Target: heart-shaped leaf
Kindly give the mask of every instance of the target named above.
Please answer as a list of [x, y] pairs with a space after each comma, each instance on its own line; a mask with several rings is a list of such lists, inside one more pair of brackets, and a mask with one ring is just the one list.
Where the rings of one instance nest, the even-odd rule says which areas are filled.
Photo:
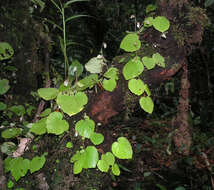
[[142, 59], [142, 61], [145, 67], [149, 70], [154, 68], [155, 67], [155, 63], [154, 59], [146, 56], [145, 55]]
[[88, 100], [87, 96], [86, 95], [84, 92], [79, 92], [74, 95], [64, 95], [60, 93], [57, 97], [56, 103], [57, 101], [57, 103], [63, 111], [64, 112], [68, 114], [70, 116], [74, 115], [78, 113], [83, 110], [85, 104], [87, 104]]
[[0, 61], [3, 60], [11, 58], [13, 56], [14, 52], [13, 48], [6, 42], [0, 42]]
[[47, 131], [48, 133], [52, 133], [58, 135], [62, 134], [63, 133], [69, 129], [69, 125], [67, 121], [63, 120], [62, 121], [63, 115], [59, 112], [54, 112], [50, 114], [47, 118], [46, 125], [47, 123]]
[[116, 143], [115, 141], [112, 145], [112, 151], [115, 156], [120, 159], [130, 159], [132, 158], [132, 154], [133, 154], [132, 148], [128, 140], [124, 137], [119, 137]]
[[22, 131], [20, 128], [10, 128], [8, 129], [7, 129], [1, 132], [2, 139], [3, 138], [7, 139], [10, 138], [14, 138], [20, 135]]
[[129, 90], [133, 93], [139, 96], [140, 95], [142, 95], [144, 91], [145, 87], [145, 86], [142, 80], [140, 79], [131, 79], [130, 81], [129, 79], [128, 86]]
[[105, 90], [112, 92], [116, 87], [116, 80], [112, 78], [110, 79], [106, 80], [108, 79], [104, 79], [102, 85]]
[[40, 170], [43, 166], [45, 163], [46, 159], [44, 155], [40, 157], [38, 156], [34, 157], [31, 161], [29, 167], [31, 174], [35, 172], [36, 171]]
[[104, 140], [104, 136], [100, 133], [94, 133], [96, 132], [93, 133], [90, 135], [90, 139], [94, 145], [98, 145], [102, 143]]
[[94, 132], [95, 124], [93, 120], [86, 118], [85, 120], [81, 120], [76, 123], [75, 125], [75, 129], [79, 134], [81, 136], [86, 138], [90, 138], [90, 137]]
[[152, 57], [154, 61], [158, 66], [165, 68], [165, 61], [164, 57], [159, 54], [160, 53], [155, 53], [155, 55], [154, 53]]
[[106, 72], [105, 71], [104, 77], [111, 79], [111, 78], [117, 80], [118, 80], [118, 69], [114, 67], [109, 68]]
[[154, 108], [154, 104], [151, 98], [152, 97], [146, 96], [148, 97], [141, 97], [139, 101], [140, 105], [144, 111], [145, 111], [151, 114], [152, 113]]
[[140, 43], [139, 36], [135, 33], [130, 33], [132, 34], [127, 34], [123, 39], [121, 42], [120, 47], [122, 49], [128, 52], [133, 52], [139, 50], [141, 46], [141, 41]]
[[108, 172], [109, 168], [109, 164], [105, 162], [107, 161], [103, 160], [99, 160], [97, 164], [98, 169], [103, 172]]
[[153, 25], [155, 29], [163, 33], [164, 32], [168, 30], [170, 26], [170, 22], [169, 21], [166, 17], [162, 16], [157, 16], [153, 21]]
[[134, 78], [138, 76], [143, 72], [144, 68], [144, 67], [139, 57], [136, 57], [132, 59], [127, 63], [126, 64], [123, 68], [123, 72], [122, 70], [124, 78], [127, 80]]

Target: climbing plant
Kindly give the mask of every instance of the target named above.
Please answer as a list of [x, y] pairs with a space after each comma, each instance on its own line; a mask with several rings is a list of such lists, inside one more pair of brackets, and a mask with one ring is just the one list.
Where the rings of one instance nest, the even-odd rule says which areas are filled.
[[[91, 89], [100, 83], [104, 89], [111, 92], [116, 88], [118, 80], [120, 76], [117, 67], [109, 67], [106, 72], [101, 75], [98, 75], [103, 72], [102, 68], [106, 61], [103, 55], [99, 55], [88, 62], [84, 67], [90, 73], [87, 77], [82, 77], [83, 70], [83, 66], [77, 61], [69, 65], [66, 48], [68, 44], [66, 38], [66, 31], [65, 29], [66, 23], [76, 17], [65, 18], [64, 10], [71, 4], [76, 1], [72, 0], [59, 5], [53, 0], [51, 1], [61, 14], [63, 28], [57, 25], [57, 28], [62, 31], [63, 35], [59, 39], [62, 52], [63, 52], [65, 65], [65, 80], [68, 75], [73, 76], [55, 88], [41, 88], [37, 91], [39, 96], [45, 100], [54, 102], [55, 105], [52, 109], [48, 108], [40, 115], [40, 120], [32, 124], [29, 131], [31, 134], [38, 135], [48, 134], [61, 135], [68, 131], [70, 127], [68, 122], [64, 118], [65, 115], [71, 117], [83, 111], [89, 100], [86, 90]], [[160, 32], [160, 37], [166, 38], [170, 23], [166, 17], [162, 16], [158, 16], [154, 17], [150, 15], [149, 17], [145, 18], [144, 22], [141, 26], [136, 23], [138, 30], [133, 32], [128, 32], [121, 42], [120, 47], [124, 51], [129, 52], [129, 59], [124, 65], [122, 71], [122, 75], [128, 83], [128, 90], [139, 98], [139, 104], [143, 110], [151, 114], [154, 108], [154, 104], [151, 98], [151, 93], [148, 85], [139, 77], [143, 75], [144, 70], [150, 70], [157, 66], [165, 68], [165, 59], [160, 53], [155, 52], [150, 56], [139, 57], [138, 53], [142, 45], [139, 37], [150, 27], [153, 27]], [[86, 115], [83, 118], [75, 123], [75, 130], [77, 135], [79, 135], [84, 144], [85, 139], [89, 139], [92, 145], [80, 147], [71, 158], [70, 161], [73, 165], [73, 174], [79, 174], [84, 169], [97, 168], [102, 172], [108, 172], [110, 168], [113, 175], [120, 176], [120, 169], [116, 159], [132, 159], [133, 151], [130, 143], [126, 137], [119, 137], [117, 141], [113, 142], [110, 150], [100, 156], [96, 146], [104, 142], [104, 136], [96, 131], [96, 123]], [[25, 176], [28, 170], [32, 173], [42, 168], [45, 163], [46, 152], [40, 157], [35, 157], [31, 160], [20, 157], [14, 158], [9, 157], [4, 160], [6, 172], [10, 171], [16, 181]], [[4, 138], [9, 134], [10, 139], [17, 136], [20, 132], [3, 131], [0, 135]], [[147, 14], [156, 10], [156, 5], [149, 5], [146, 9]]]

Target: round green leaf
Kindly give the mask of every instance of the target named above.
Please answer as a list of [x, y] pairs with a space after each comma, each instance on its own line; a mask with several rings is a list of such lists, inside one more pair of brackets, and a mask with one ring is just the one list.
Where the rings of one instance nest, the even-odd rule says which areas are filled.
[[11, 180], [9, 180], [7, 184], [7, 186], [9, 189], [13, 187], [14, 185], [13, 181]]
[[154, 108], [154, 104], [151, 98], [152, 97], [146, 96], [148, 97], [141, 97], [139, 101], [141, 108], [145, 111], [151, 114], [152, 113]]
[[156, 10], [157, 6], [152, 4], [150, 4], [146, 6], [146, 12], [148, 15], [148, 13]]
[[66, 144], [66, 148], [72, 148], [73, 146], [72, 142], [67, 142]]
[[5, 143], [1, 144], [1, 152], [8, 155], [8, 156], [12, 156], [14, 151], [18, 148], [17, 147], [15, 143], [11, 142], [3, 142]]
[[114, 67], [109, 68], [106, 72], [105, 71], [104, 77], [111, 79], [112, 78], [116, 80], [118, 80], [118, 69]]
[[88, 100], [87, 96], [86, 95], [84, 92], [79, 92], [74, 95], [64, 95], [60, 93], [57, 97], [56, 103], [57, 101], [57, 103], [63, 111], [64, 112], [68, 114], [70, 116], [74, 115], [78, 113], [83, 110], [85, 104], [87, 104]]
[[13, 48], [6, 42], [0, 42], [0, 61], [3, 60], [11, 58], [13, 56], [14, 52]]
[[47, 118], [47, 122], [46, 120], [47, 127], [46, 125], [47, 131], [48, 133], [52, 133], [58, 135], [62, 134], [63, 133], [69, 129], [69, 125], [67, 121], [63, 120], [62, 121], [63, 115], [59, 112], [55, 112], [51, 113]]
[[20, 128], [10, 128], [8, 129], [7, 129], [1, 132], [2, 139], [3, 138], [7, 139], [10, 138], [14, 138], [20, 135], [22, 131]]
[[86, 138], [90, 138], [90, 137], [94, 132], [95, 124], [93, 120], [86, 118], [88, 119], [78, 121], [75, 125], [75, 129], [79, 134], [81, 136]]
[[154, 60], [155, 64], [156, 64], [161, 67], [165, 68], [165, 61], [164, 57], [159, 54], [160, 53], [155, 53], [154, 55], [153, 53], [152, 59]]
[[103, 160], [99, 160], [97, 164], [98, 169], [103, 172], [108, 172], [109, 168], [109, 164], [105, 162], [107, 161]]
[[86, 158], [84, 163], [83, 168], [87, 169], [88, 168], [95, 168], [97, 164], [98, 160], [98, 153], [97, 149], [93, 146], [89, 146], [85, 149], [86, 153]]
[[146, 56], [145, 55], [142, 59], [142, 61], [145, 66], [148, 70], [153, 69], [155, 67], [155, 63], [154, 59]]
[[115, 162], [115, 158], [113, 154], [111, 152], [107, 152], [107, 153], [102, 155], [101, 158], [103, 161], [104, 159], [106, 163], [109, 163], [107, 164], [113, 166]]
[[114, 164], [112, 168], [112, 173], [117, 176], [121, 175], [120, 174], [120, 170], [118, 165], [116, 164]]
[[116, 80], [112, 78], [110, 79], [106, 80], [108, 79], [104, 79], [102, 85], [105, 90], [112, 92], [116, 87]]
[[128, 52], [133, 52], [139, 50], [141, 46], [141, 41], [140, 43], [139, 36], [135, 33], [130, 33], [132, 34], [127, 34], [123, 39], [121, 42], [120, 47], [122, 49]]
[[0, 111], [2, 111], [6, 109], [7, 107], [7, 105], [2, 102], [0, 102]]
[[38, 89], [38, 95], [44, 99], [47, 100], [51, 100], [55, 98], [56, 98], [56, 97], [58, 93], [58, 89], [54, 88], [42, 88]]
[[51, 112], [51, 109], [49, 108], [45, 109], [40, 115], [40, 117], [44, 117], [48, 116]]
[[30, 132], [32, 132], [38, 135], [41, 135], [46, 133], [47, 129], [46, 128], [46, 124], [47, 118], [43, 118], [38, 121], [39, 122], [33, 123], [31, 130], [30, 128]]
[[6, 93], [9, 89], [10, 88], [9, 83], [10, 82], [6, 79], [2, 79], [1, 81], [0, 79], [0, 95], [2, 95]]
[[144, 22], [144, 26], [147, 27], [151, 27], [153, 24], [153, 17], [149, 17], [145, 18]]
[[143, 94], [145, 87], [144, 82], [140, 79], [131, 79], [130, 81], [129, 79], [128, 86], [129, 90], [133, 93], [139, 96]]
[[92, 133], [90, 136], [90, 139], [94, 145], [98, 145], [102, 143], [104, 140], [104, 136], [102, 134], [98, 133], [94, 133], [96, 132]]
[[144, 67], [139, 57], [136, 57], [132, 59], [127, 63], [126, 64], [123, 68], [123, 72], [122, 70], [125, 79], [128, 80], [134, 78], [138, 76], [143, 72], [144, 68]]
[[170, 26], [170, 22], [169, 21], [166, 17], [162, 16], [157, 16], [153, 21], [153, 25], [155, 29], [163, 33], [164, 32], [168, 30]]
[[112, 145], [112, 151], [115, 156], [120, 159], [130, 159], [132, 158], [132, 154], [133, 154], [132, 148], [128, 140], [124, 137], [119, 137], [116, 143], [115, 141]]
[[98, 55], [97, 57], [94, 57], [89, 60], [85, 65], [86, 70], [90, 72], [91, 73], [101, 73], [103, 68], [104, 62], [104, 60], [101, 56], [101, 59]]

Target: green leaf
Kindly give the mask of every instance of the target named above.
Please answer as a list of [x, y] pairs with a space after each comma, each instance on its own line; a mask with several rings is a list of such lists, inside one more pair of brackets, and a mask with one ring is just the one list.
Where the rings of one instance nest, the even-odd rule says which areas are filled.
[[32, 111], [35, 110], [35, 107], [30, 105], [26, 110], [26, 111], [29, 117], [30, 116], [31, 116]]
[[161, 67], [165, 68], [165, 61], [164, 57], [159, 54], [160, 53], [156, 53], [152, 55], [152, 59], [154, 60], [155, 64], [156, 64]]
[[20, 135], [22, 131], [20, 128], [10, 128], [8, 129], [7, 129], [1, 132], [2, 139], [3, 138], [7, 139], [10, 138], [14, 138]]
[[142, 95], [145, 89], [145, 85], [143, 81], [140, 79], [131, 79], [130, 81], [129, 79], [128, 86], [129, 90], [136, 95], [140, 96], [141, 95]]
[[52, 133], [58, 135], [62, 134], [63, 133], [69, 129], [69, 125], [67, 121], [63, 120], [62, 121], [63, 115], [59, 112], [55, 112], [51, 113], [47, 118], [47, 122], [46, 120], [47, 127], [46, 125], [47, 131], [48, 133]]
[[162, 16], [157, 16], [153, 21], [153, 25], [155, 29], [163, 33], [164, 32], [168, 30], [170, 26], [170, 22], [169, 21], [166, 17]]
[[66, 144], [66, 148], [72, 148], [73, 146], [72, 142], [67, 142]]
[[94, 145], [98, 145], [102, 143], [104, 141], [104, 137], [101, 133], [97, 133], [93, 132], [90, 136], [90, 139]]
[[45, 109], [40, 115], [40, 117], [44, 117], [48, 116], [51, 112], [51, 109], [49, 108]]
[[67, 1], [64, 5], [64, 8], [66, 8], [73, 3], [78, 2], [85, 2], [89, 0], [69, 0], [71, 1]]
[[132, 34], [127, 34], [123, 39], [121, 42], [120, 47], [122, 49], [128, 52], [133, 52], [139, 50], [141, 46], [141, 41], [140, 43], [139, 36], [135, 33], [130, 33]]
[[98, 55], [97, 57], [94, 57], [89, 60], [85, 65], [86, 70], [93, 74], [97, 73], [101, 73], [104, 65], [105, 63], [104, 64], [104, 60], [101, 56], [101, 59]]
[[104, 89], [111, 92], [116, 88], [116, 84], [117, 84], [115, 79], [111, 78], [111, 79], [106, 80], [108, 79], [104, 79], [102, 85]]
[[84, 92], [78, 92], [74, 95], [63, 95], [61, 92], [57, 97], [56, 103], [57, 101], [57, 103], [63, 111], [64, 112], [68, 114], [70, 116], [74, 115], [78, 113], [83, 110], [85, 104], [86, 105], [88, 101], [88, 98]]
[[118, 69], [114, 67], [109, 68], [104, 74], [104, 77], [111, 79], [111, 78], [116, 80], [120, 79], [118, 77]]
[[26, 113], [25, 110], [24, 106], [20, 105], [16, 105], [11, 107], [10, 106], [9, 111], [10, 111], [14, 113], [18, 116], [22, 116]]
[[104, 159], [106, 163], [109, 163], [107, 164], [113, 166], [115, 162], [115, 158], [113, 154], [111, 152], [107, 152], [107, 153], [102, 155], [101, 158], [103, 161]]
[[78, 174], [81, 173], [82, 169], [83, 169], [82, 164], [82, 162], [78, 161], [77, 160], [74, 164], [73, 168], [73, 172], [74, 174]]
[[0, 111], [2, 111], [6, 109], [7, 107], [7, 105], [2, 102], [0, 102]]
[[161, 189], [159, 190], [167, 190], [165, 187], [159, 184], [157, 184], [155, 185]]
[[46, 160], [45, 156], [40, 156], [42, 157], [37, 156], [35, 157], [31, 160], [29, 168], [31, 173], [31, 174], [41, 169], [45, 163], [46, 161]]
[[43, 118], [41, 119], [35, 123], [33, 123], [32, 128], [31, 127], [30, 132], [32, 132], [38, 135], [41, 135], [46, 133], [47, 129], [46, 128], [46, 124], [47, 118]]
[[4, 94], [10, 89], [9, 82], [7, 79], [4, 79], [0, 80], [0, 95], [3, 95]]
[[96, 74], [92, 74], [88, 76], [77, 82], [77, 90], [80, 91], [84, 90], [88, 88], [92, 88], [98, 81], [98, 75]]
[[153, 69], [155, 67], [155, 63], [154, 59], [146, 56], [145, 55], [142, 59], [142, 61], [145, 66], [148, 70]]
[[83, 168], [87, 169], [88, 168], [95, 168], [99, 159], [98, 158], [98, 153], [97, 149], [93, 146], [88, 146], [85, 151], [86, 151], [86, 158], [84, 163]]
[[83, 71], [83, 67], [78, 60], [73, 60], [71, 65], [69, 67], [69, 72], [68, 70], [69, 75], [75, 78], [76, 77], [77, 77], [81, 76]]
[[95, 124], [93, 120], [86, 118], [85, 120], [81, 120], [76, 123], [75, 125], [75, 129], [79, 134], [81, 136], [86, 138], [90, 138], [90, 137], [94, 132]]
[[58, 89], [54, 88], [39, 88], [41, 89], [37, 89], [39, 90], [37, 91], [39, 96], [46, 100], [50, 100], [55, 99], [58, 94]]
[[147, 84], [145, 84], [145, 91], [147, 94], [147, 96], [151, 96], [151, 92]]
[[112, 173], [117, 176], [121, 175], [120, 174], [120, 170], [118, 165], [116, 164], [114, 164], [112, 168]]
[[66, 23], [74, 19], [82, 17], [89, 17], [89, 15], [82, 15], [78, 14], [80, 15], [74, 15], [70, 17], [68, 17], [65, 21]]
[[132, 154], [133, 154], [132, 148], [128, 140], [124, 137], [119, 137], [117, 140], [117, 142], [114, 142], [112, 145], [112, 151], [115, 156], [120, 159], [130, 159], [132, 158]]
[[124, 78], [127, 80], [134, 78], [138, 76], [143, 72], [144, 68], [144, 67], [139, 57], [136, 57], [132, 59], [127, 63], [126, 64], [123, 68], [123, 72], [122, 70]]
[[16, 151], [17, 147], [15, 143], [11, 142], [3, 142], [5, 143], [1, 144], [1, 152], [8, 155], [8, 156], [12, 156], [14, 151]]
[[109, 164], [105, 162], [107, 161], [103, 160], [99, 160], [97, 164], [98, 169], [103, 172], [108, 172], [109, 168]]
[[150, 4], [146, 6], [146, 14], [148, 14], [148, 13], [156, 10], [157, 8], [157, 6], [152, 4]]
[[145, 18], [144, 22], [144, 26], [147, 27], [151, 27], [153, 24], [153, 17], [149, 17]]
[[25, 176], [29, 168], [30, 162], [28, 159], [24, 159], [21, 157], [16, 158], [13, 159], [9, 162], [10, 166], [10, 170], [12, 175], [15, 179], [17, 182], [21, 177]]
[[9, 180], [7, 184], [7, 186], [9, 189], [13, 187], [14, 185], [13, 181], [11, 180]]
[[9, 43], [5, 42], [0, 42], [0, 61], [5, 60], [10, 58], [14, 55], [14, 51], [12, 47], [11, 47]]
[[139, 101], [141, 108], [145, 111], [151, 114], [152, 113], [154, 108], [154, 104], [151, 98], [152, 97], [146, 96], [148, 97], [141, 97]]

